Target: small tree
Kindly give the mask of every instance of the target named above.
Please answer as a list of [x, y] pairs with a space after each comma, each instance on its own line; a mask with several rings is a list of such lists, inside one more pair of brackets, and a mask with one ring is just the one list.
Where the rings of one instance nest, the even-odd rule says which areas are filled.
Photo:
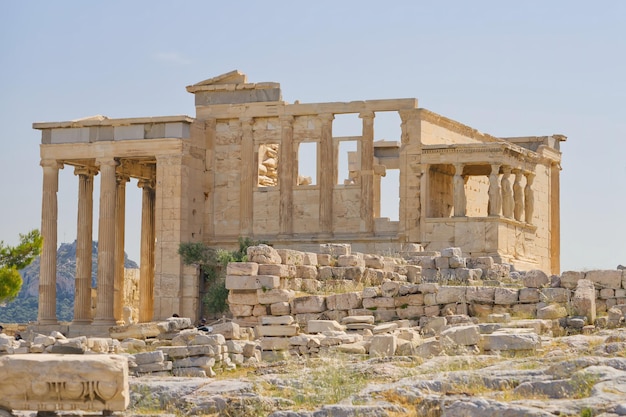
[[38, 230], [34, 229], [26, 234], [20, 234], [20, 243], [16, 246], [6, 246], [3, 241], [0, 241], [0, 302], [9, 301], [13, 299], [18, 295], [22, 285], [22, 279], [19, 271], [29, 265], [40, 254], [43, 240]]
[[202, 301], [208, 312], [213, 314], [226, 312], [228, 308], [228, 291], [225, 286], [225, 273], [226, 267], [229, 262], [241, 262], [247, 260], [247, 248], [265, 242], [260, 242], [254, 241], [249, 238], [245, 238], [239, 237], [239, 249], [235, 251], [229, 251], [222, 249], [214, 249], [207, 246], [203, 243], [191, 242], [181, 243], [178, 252], [185, 264], [198, 266], [206, 288], [206, 293], [203, 298]]

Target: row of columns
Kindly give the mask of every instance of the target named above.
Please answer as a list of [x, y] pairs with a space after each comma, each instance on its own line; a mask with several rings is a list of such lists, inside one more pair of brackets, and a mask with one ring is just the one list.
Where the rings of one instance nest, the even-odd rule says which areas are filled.
[[[500, 216], [531, 224], [534, 210], [534, 192], [532, 186], [535, 174], [529, 171], [524, 171], [518, 168], [513, 169], [509, 166], [497, 164], [491, 164], [488, 193], [489, 197], [488, 212], [490, 216]], [[455, 171], [453, 179], [454, 217], [466, 217], [466, 206], [465, 183], [466, 179], [463, 175], [464, 164], [454, 164]], [[526, 185], [522, 187], [522, 178], [526, 178]], [[511, 180], [511, 173], [514, 177], [513, 184]], [[500, 179], [500, 171], [502, 171], [502, 176]]]
[[[332, 132], [334, 113], [325, 113], [317, 116], [320, 121], [319, 159], [324, 162], [325, 169], [321, 170], [319, 175], [320, 193], [319, 226], [321, 236], [331, 236], [333, 229], [333, 193], [338, 171]], [[286, 236], [293, 233], [293, 186], [297, 180], [297, 168], [293, 162], [296, 158], [294, 146], [293, 131], [294, 116], [283, 114], [280, 118], [281, 126], [281, 138], [279, 160], [280, 168], [278, 172], [280, 188], [279, 220], [280, 234]], [[374, 232], [374, 196], [375, 192], [374, 169], [374, 111], [367, 111], [359, 114], [362, 121], [361, 162], [360, 181], [362, 196], [360, 210], [363, 232], [368, 233]], [[252, 235], [253, 215], [253, 197], [256, 162], [254, 158], [253, 118], [241, 118], [240, 122], [241, 128], [241, 152], [240, 225], [240, 233], [244, 236]]]
[[[79, 177], [78, 202], [75, 297], [73, 324], [113, 325], [122, 321], [124, 285], [125, 189], [130, 176], [117, 172], [118, 162], [115, 158], [96, 159], [96, 166], [76, 167], [74, 173]], [[63, 164], [55, 160], [42, 160], [43, 174], [42, 213], [42, 228], [43, 243], [40, 272], [38, 324], [57, 324], [56, 307], [56, 271], [58, 204], [57, 199], [59, 170], [63, 168]], [[155, 209], [155, 180], [139, 180], [138, 187], [143, 188], [142, 205], [140, 295], [140, 321], [152, 320], [152, 310], [154, 278]], [[98, 259], [96, 312], [93, 318], [91, 308], [93, 204], [94, 175], [101, 174], [98, 231]]]

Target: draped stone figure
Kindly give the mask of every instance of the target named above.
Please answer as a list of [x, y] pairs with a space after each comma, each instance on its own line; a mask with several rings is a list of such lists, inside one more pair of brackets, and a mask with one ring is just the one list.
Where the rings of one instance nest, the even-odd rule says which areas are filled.
[[514, 204], [512, 187], [510, 179], [509, 179], [511, 171], [510, 167], [504, 167], [501, 181], [502, 195], [502, 208], [503, 216], [507, 218], [513, 218]]
[[523, 176], [521, 170], [514, 170], [515, 178], [513, 187], [514, 205], [514, 217], [518, 222], [523, 220], [522, 216], [524, 211], [524, 192], [523, 188], [521, 184], [521, 180]]
[[501, 213], [502, 206], [500, 184], [498, 180], [499, 174], [500, 165], [492, 165], [491, 168], [492, 168], [491, 173], [489, 177], [489, 186], [488, 193], [489, 197], [488, 208], [488, 212], [490, 216], [497, 216]]
[[534, 212], [534, 192], [532, 188], [532, 184], [535, 176], [535, 174], [531, 173], [526, 173], [526, 185], [524, 190], [525, 204], [525, 222], [532, 225], [532, 220]]

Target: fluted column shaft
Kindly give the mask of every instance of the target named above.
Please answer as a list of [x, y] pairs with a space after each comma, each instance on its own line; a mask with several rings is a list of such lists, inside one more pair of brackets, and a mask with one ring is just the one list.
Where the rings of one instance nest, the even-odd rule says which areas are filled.
[[500, 164], [491, 164], [491, 172], [489, 178], [489, 188], [488, 192], [489, 196], [488, 207], [488, 212], [489, 216], [499, 216], [501, 211], [502, 205], [499, 177]]
[[280, 117], [281, 123], [281, 139], [278, 177], [279, 175], [280, 195], [279, 217], [280, 225], [280, 234], [289, 235], [293, 232], [293, 187], [296, 176], [295, 177], [293, 138], [293, 116], [287, 115]]
[[104, 325], [115, 325], [114, 310], [114, 286], [115, 264], [115, 237], [116, 227], [115, 223], [116, 207], [116, 193], [117, 189], [116, 178], [116, 167], [118, 163], [113, 158], [97, 159], [101, 174], [99, 221], [98, 244], [97, 298], [96, 313], [93, 324]]
[[63, 165], [55, 160], [42, 160], [40, 164], [43, 168], [42, 214], [42, 221], [41, 232], [43, 239], [43, 244], [40, 261], [39, 301], [38, 314], [38, 324], [57, 324], [56, 309], [56, 265], [57, 243], [57, 230], [58, 208], [57, 198], [58, 186], [58, 174]]
[[464, 164], [455, 164], [455, 172], [453, 180], [454, 204], [454, 217], [464, 217], [466, 214], [466, 202], [465, 187], [465, 183], [464, 179], [462, 175]]
[[114, 317], [117, 323], [123, 323], [124, 288], [124, 278], [125, 228], [125, 206], [126, 184], [130, 179], [128, 175], [118, 174], [116, 178], [117, 189], [116, 194], [115, 244], [115, 261], [114, 284]]
[[369, 234], [374, 232], [374, 211], [373, 207], [374, 201], [374, 174], [373, 170], [374, 160], [374, 122], [375, 112], [368, 111], [360, 113], [359, 116], [362, 120], [361, 160], [361, 173], [360, 177], [361, 193], [360, 214], [362, 227], [362, 231]]
[[143, 189], [142, 194], [142, 213], [141, 236], [141, 245], [140, 249], [141, 253], [140, 268], [139, 298], [140, 302], [139, 309], [139, 322], [147, 322], [153, 320], [154, 310], [154, 280], [155, 258], [155, 196], [154, 181], [150, 180], [142, 180], [138, 182], [138, 186]]
[[77, 232], [76, 263], [75, 292], [74, 312], [73, 323], [80, 324], [90, 323], [92, 321], [91, 302], [92, 278], [93, 234], [93, 193], [94, 177], [97, 173], [96, 169], [91, 167], [76, 167], [74, 172], [79, 178]]
[[332, 132], [332, 122], [334, 119], [334, 114], [323, 114], [318, 116], [321, 121], [320, 144], [320, 159], [326, 165], [326, 169], [321, 170], [320, 175], [320, 211], [319, 215], [320, 225], [320, 233], [327, 235], [332, 234], [333, 193], [334, 189], [334, 185], [337, 179], [337, 164], [335, 156]]
[[258, 170], [258, 161], [254, 161], [254, 149], [253, 126], [254, 120], [250, 118], [241, 119], [242, 134], [241, 147], [241, 175], [240, 198], [240, 234], [243, 236], [252, 236], [253, 212], [253, 203], [252, 199], [253, 195], [254, 183], [256, 176], [254, 169]]

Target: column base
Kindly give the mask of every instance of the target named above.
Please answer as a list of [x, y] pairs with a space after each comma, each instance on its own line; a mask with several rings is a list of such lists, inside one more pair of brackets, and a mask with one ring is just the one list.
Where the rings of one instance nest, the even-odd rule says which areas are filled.
[[71, 325], [89, 325], [92, 323], [92, 319], [76, 319], [71, 322]]
[[59, 322], [58, 321], [55, 317], [54, 319], [46, 319], [38, 320], [37, 323], [39, 325], [58, 325]]

